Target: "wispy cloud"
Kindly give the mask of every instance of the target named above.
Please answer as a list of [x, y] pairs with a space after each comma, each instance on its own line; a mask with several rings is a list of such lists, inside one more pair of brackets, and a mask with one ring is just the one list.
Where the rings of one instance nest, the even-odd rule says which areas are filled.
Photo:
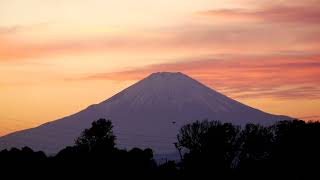
[[[49, 28], [41, 28], [47, 23], [42, 23], [30, 26], [24, 26], [0, 27], [0, 61], [10, 61], [30, 59], [38, 59], [46, 57], [81, 55], [85, 53], [91, 54], [108, 53], [120, 54], [125, 53], [139, 54], [141, 56], [149, 53], [158, 54], [171, 54], [188, 56], [192, 54], [237, 53], [270, 53], [283, 50], [300, 51], [320, 51], [320, 40], [318, 35], [320, 31], [320, 5], [314, 1], [308, 0], [309, 3], [296, 3], [290, 4], [291, 0], [284, 3], [260, 6], [256, 9], [215, 9], [199, 12], [200, 16], [190, 16], [190, 21], [173, 25], [163, 26], [160, 28], [132, 30], [126, 28], [122, 33], [108, 32], [93, 32], [81, 34], [78, 36], [67, 35], [62, 33], [55, 38], [50, 38], [51, 35], [56, 36]], [[32, 34], [45, 34], [45, 38], [39, 37], [32, 38], [28, 37], [28, 31], [32, 31]], [[226, 20], [221, 24], [216, 24], [213, 18]], [[249, 20], [253, 23], [243, 23], [242, 20]], [[241, 20], [240, 23], [230, 21], [230, 20]], [[276, 26], [272, 23], [278, 23]], [[295, 24], [298, 26], [291, 26]]]
[[310, 24], [319, 24], [320, 20], [320, 7], [319, 2], [313, 1], [306, 2], [302, 4], [292, 4], [291, 1], [284, 1], [287, 3], [274, 4], [270, 6], [266, 6], [266, 5], [256, 9], [214, 9], [200, 12], [196, 13], [202, 15], [210, 16], [214, 18], [223, 18], [227, 20], [240, 20], [255, 21], [259, 21], [277, 23], [287, 23]]
[[320, 115], [308, 115], [310, 116], [305, 116], [297, 117], [300, 119], [307, 119], [313, 121], [320, 121]]
[[255, 98], [255, 97], [291, 99], [300, 98], [320, 98], [320, 89], [318, 85], [320, 81], [320, 55], [302, 55], [298, 56], [282, 56], [250, 57], [245, 57], [226, 59], [209, 59], [184, 62], [173, 63], [152, 65], [141, 68], [124, 71], [107, 73], [98, 73], [82, 77], [75, 80], [95, 80], [104, 79], [120, 81], [131, 80], [138, 80], [153, 72], [162, 71], [179, 71], [184, 72], [215, 89], [234, 97], [243, 98]]
[[193, 25], [180, 27], [174, 27], [151, 32], [149, 31], [129, 32], [122, 34], [93, 34], [89, 36], [85, 36], [44, 40], [40, 39], [36, 40], [20, 37], [18, 38], [7, 35], [0, 36], [0, 61], [12, 61], [48, 57], [77, 55], [88, 54], [97, 54], [101, 53], [108, 54], [120, 54], [125, 53], [145, 55], [149, 53], [158, 54], [171, 54], [187, 56], [194, 54], [243, 53], [271, 53], [282, 50], [307, 51], [315, 51], [320, 49], [320, 45], [317, 36], [319, 29], [291, 29], [285, 28], [277, 29], [268, 26], [266, 27], [254, 26], [246, 27], [237, 25], [233, 26], [216, 27], [211, 25], [202, 25]]
[[12, 34], [17, 33], [23, 31], [37, 30], [43, 28], [48, 27], [48, 26], [53, 24], [53, 22], [41, 22], [43, 23], [39, 23], [28, 25], [18, 25], [4, 26], [0, 26], [0, 35], [8, 34]]

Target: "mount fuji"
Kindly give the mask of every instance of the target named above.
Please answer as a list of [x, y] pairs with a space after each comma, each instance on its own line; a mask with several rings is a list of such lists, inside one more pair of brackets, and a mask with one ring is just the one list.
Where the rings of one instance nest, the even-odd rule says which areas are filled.
[[127, 148], [138, 147], [143, 148], [150, 147], [157, 153], [170, 153], [175, 151], [174, 142], [176, 142], [176, 136], [181, 126], [196, 120], [218, 120], [222, 122], [230, 122], [239, 125], [243, 125], [247, 123], [258, 123], [264, 125], [272, 124], [276, 121], [293, 119], [289, 117], [270, 114], [248, 106], [232, 99], [206, 86], [182, 73], [158, 72], [160, 73], [154, 73], [110, 98], [98, 104], [91, 105], [85, 109], [77, 113], [54, 121], [43, 124], [37, 127], [15, 132], [7, 135], [0, 138], [0, 148], [21, 147], [28, 146], [35, 150], [41, 150], [47, 153], [55, 153], [67, 146], [73, 145], [74, 141], [84, 129], [91, 126], [92, 121], [103, 118], [112, 120], [114, 127], [114, 132], [117, 137], [117, 143], [120, 148]]

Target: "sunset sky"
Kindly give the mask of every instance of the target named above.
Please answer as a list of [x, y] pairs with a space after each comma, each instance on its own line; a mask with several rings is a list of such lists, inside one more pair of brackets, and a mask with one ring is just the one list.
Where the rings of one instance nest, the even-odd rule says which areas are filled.
[[0, 135], [34, 126], [72, 114], [92, 104], [101, 102], [153, 72], [162, 71], [180, 71], [224, 94], [246, 104], [270, 113], [287, 115], [308, 120], [320, 120], [320, 0], [179, 0], [30, 0], [26, 1], [16, 0], [0, 0]]

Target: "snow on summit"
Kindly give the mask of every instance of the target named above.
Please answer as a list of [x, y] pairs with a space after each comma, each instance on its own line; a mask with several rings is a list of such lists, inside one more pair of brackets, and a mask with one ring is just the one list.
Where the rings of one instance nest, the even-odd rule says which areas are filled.
[[36, 150], [42, 150], [48, 153], [55, 153], [66, 146], [73, 145], [74, 141], [80, 134], [83, 129], [90, 127], [92, 121], [102, 118], [111, 119], [113, 123], [118, 146], [125, 148], [138, 147], [143, 148], [150, 147], [158, 153], [170, 153], [176, 151], [173, 144], [176, 140], [176, 136], [181, 126], [196, 120], [219, 120], [223, 122], [229, 122], [241, 125], [248, 123], [270, 124], [276, 121], [290, 119], [289, 117], [283, 116], [273, 115], [250, 107], [232, 99], [206, 86], [186, 75], [179, 72], [158, 72], [152, 74], [101, 103], [92, 105], [85, 109], [77, 113], [42, 125], [37, 127], [9, 134], [0, 138], [0, 147], [4, 148], [28, 146]]

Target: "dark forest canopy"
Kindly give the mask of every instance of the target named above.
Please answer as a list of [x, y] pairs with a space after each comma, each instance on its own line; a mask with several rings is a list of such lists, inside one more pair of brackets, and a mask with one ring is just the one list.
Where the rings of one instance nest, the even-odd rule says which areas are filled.
[[93, 122], [91, 128], [85, 129], [75, 141], [75, 145], [63, 149], [57, 154], [53, 156], [47, 156], [42, 152], [36, 152], [27, 147], [20, 149], [14, 148], [0, 152], [1, 172], [27, 172], [26, 174], [16, 173], [10, 175], [27, 175], [55, 172], [55, 175], [64, 173], [75, 176], [84, 175], [101, 176], [124, 176], [156, 178], [168, 177], [173, 178], [206, 177], [214, 177], [226, 179], [231, 178], [268, 179], [281, 178], [304, 179], [315, 176], [320, 167], [320, 122], [306, 122], [298, 120], [288, 121], [282, 121], [267, 127], [255, 124], [247, 124], [244, 128], [228, 123], [222, 123], [218, 121], [199, 121], [183, 126], [178, 133], [175, 145], [181, 156], [181, 161], [177, 162], [169, 161], [162, 164], [157, 164], [153, 156], [153, 152], [151, 148], [144, 149], [134, 148], [130, 150], [117, 149], [115, 142], [116, 138], [112, 130], [113, 126], [111, 120], [100, 119]]

